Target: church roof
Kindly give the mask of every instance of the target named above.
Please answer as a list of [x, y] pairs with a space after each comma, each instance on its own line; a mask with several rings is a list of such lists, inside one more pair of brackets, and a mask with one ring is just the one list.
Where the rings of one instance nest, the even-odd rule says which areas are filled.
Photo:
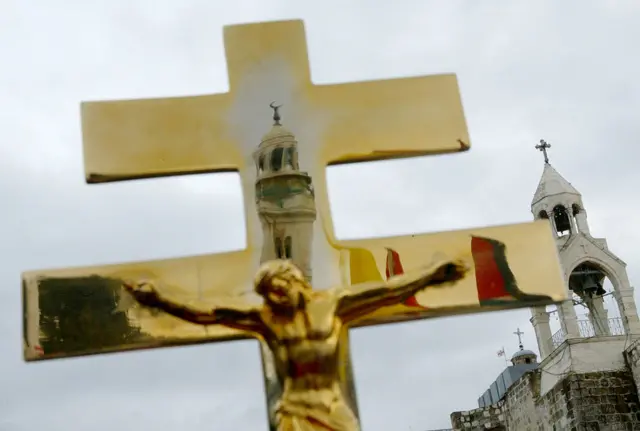
[[537, 188], [531, 203], [532, 206], [544, 198], [550, 196], [565, 193], [580, 196], [582, 195], [563, 177], [549, 163], [545, 163], [544, 169]]

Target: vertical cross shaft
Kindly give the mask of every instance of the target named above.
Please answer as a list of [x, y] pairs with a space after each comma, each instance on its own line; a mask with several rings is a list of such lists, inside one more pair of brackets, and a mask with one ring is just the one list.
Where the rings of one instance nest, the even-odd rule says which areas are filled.
[[520, 349], [523, 349], [523, 345], [522, 343], [521, 336], [525, 333], [519, 330], [521, 329], [517, 328], [517, 331], [513, 333], [513, 334], [518, 336], [519, 344]]

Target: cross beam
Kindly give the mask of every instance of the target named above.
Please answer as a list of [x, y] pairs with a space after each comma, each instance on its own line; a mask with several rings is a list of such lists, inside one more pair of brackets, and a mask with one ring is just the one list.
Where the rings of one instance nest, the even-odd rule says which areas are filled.
[[[225, 27], [224, 36], [230, 88], [226, 94], [157, 99], [83, 103], [82, 120], [86, 180], [91, 183], [209, 172], [236, 171], [241, 175], [246, 213], [247, 247], [239, 251], [154, 261], [61, 270], [27, 272], [22, 275], [25, 310], [24, 350], [27, 361], [136, 349], [247, 338], [255, 335], [240, 317], [273, 303], [274, 299], [253, 294], [253, 276], [260, 263], [289, 257], [316, 288], [334, 287], [337, 297], [367, 299], [374, 286], [388, 290], [409, 274], [422, 270], [433, 260], [443, 262], [442, 255], [463, 263], [469, 272], [448, 289], [427, 289], [423, 282], [410, 296], [359, 309], [353, 299], [334, 311], [316, 309], [344, 323], [333, 364], [324, 364], [335, 368], [344, 414], [354, 420], [343, 430], [357, 429], [357, 407], [349, 357], [347, 327], [361, 326], [464, 313], [546, 304], [566, 300], [566, 292], [549, 223], [541, 222], [440, 233], [344, 241], [334, 236], [325, 178], [327, 165], [333, 164], [456, 152], [469, 150], [469, 140], [455, 74], [316, 86], [310, 79], [304, 30], [301, 20]], [[292, 376], [273, 349], [288, 332], [278, 326], [262, 346], [271, 427], [284, 423], [274, 408], [286, 391]], [[163, 299], [162, 312], [151, 312], [124, 293], [123, 286], [153, 286]], [[269, 108], [281, 104], [275, 124], [270, 125]], [[222, 320], [207, 320], [207, 316], [222, 312]], [[294, 361], [298, 373], [313, 373]], [[307, 321], [315, 328], [320, 321]]]

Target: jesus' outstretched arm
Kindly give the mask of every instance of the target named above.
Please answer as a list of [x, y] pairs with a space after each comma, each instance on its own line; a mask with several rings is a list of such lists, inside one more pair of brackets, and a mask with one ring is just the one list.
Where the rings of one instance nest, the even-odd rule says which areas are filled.
[[363, 283], [344, 290], [340, 295], [337, 310], [337, 314], [346, 324], [373, 312], [382, 307], [401, 304], [419, 292], [428, 288], [437, 287], [443, 287], [454, 283], [463, 278], [467, 271], [467, 267], [462, 262], [442, 261], [423, 270], [395, 277], [382, 282]]
[[262, 334], [264, 326], [258, 309], [243, 310], [227, 307], [218, 307], [211, 309], [203, 310], [177, 302], [161, 295], [153, 284], [149, 282], [124, 282], [123, 287], [127, 291], [135, 298], [138, 303], [147, 307], [157, 309], [188, 322], [203, 325], [208, 325], [219, 324], [235, 329], [251, 332], [257, 334]]

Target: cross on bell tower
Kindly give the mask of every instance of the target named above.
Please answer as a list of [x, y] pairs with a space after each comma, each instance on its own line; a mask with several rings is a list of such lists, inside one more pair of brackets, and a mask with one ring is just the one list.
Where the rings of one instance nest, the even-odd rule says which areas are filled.
[[544, 139], [541, 139], [539, 144], [534, 147], [539, 150], [543, 153], [544, 157], [545, 164], [549, 164], [549, 160], [547, 152], [547, 149], [551, 148], [551, 145], [547, 143]]

